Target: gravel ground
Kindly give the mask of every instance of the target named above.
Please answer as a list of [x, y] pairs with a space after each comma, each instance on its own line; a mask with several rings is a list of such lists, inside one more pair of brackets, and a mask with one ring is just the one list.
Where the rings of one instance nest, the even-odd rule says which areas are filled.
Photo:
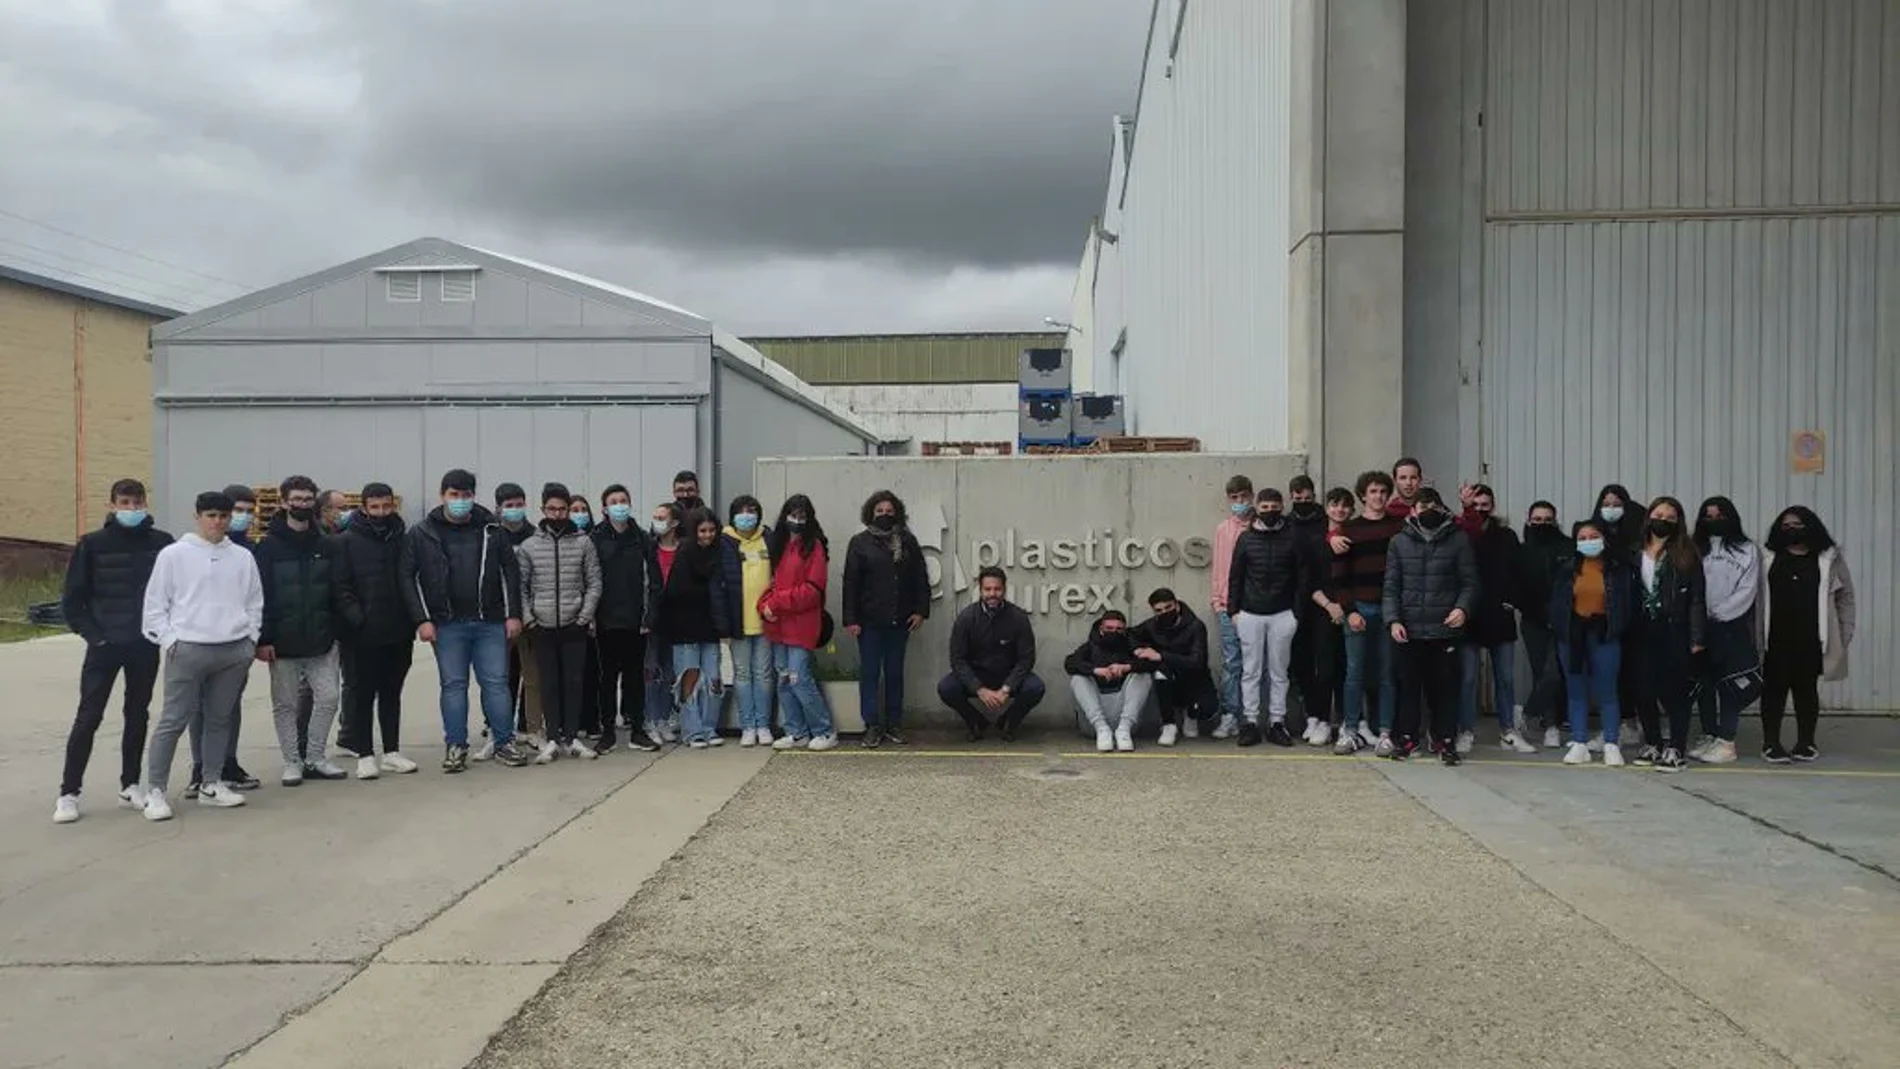
[[[484, 1069], [604, 1067], [1016, 1066], [1137, 1067], [1751, 1067], [1789, 1064], [1606, 934], [1397, 791], [1362, 763], [1138, 760], [1077, 762], [1077, 778], [1039, 776], [1050, 764], [1001, 758], [777, 758], [529, 1003], [476, 1064]], [[1524, 1004], [1551, 1007], [1543, 1017], [1521, 1015]]]

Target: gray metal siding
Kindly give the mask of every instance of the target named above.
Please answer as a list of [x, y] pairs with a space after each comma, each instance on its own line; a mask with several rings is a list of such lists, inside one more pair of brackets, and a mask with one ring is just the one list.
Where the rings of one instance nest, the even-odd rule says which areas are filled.
[[[718, 439], [717, 462], [712, 478], [713, 491], [720, 496], [714, 504], [722, 511], [735, 495], [752, 492], [754, 463], [760, 457], [812, 457], [862, 455], [876, 451], [860, 437], [814, 411], [778, 393], [723, 362], [717, 368]], [[779, 502], [766, 502], [768, 511], [775, 510]]]
[[182, 340], [160, 344], [156, 394], [162, 400], [177, 397], [301, 397], [305, 398], [400, 397], [435, 394], [541, 397], [639, 393], [692, 396], [709, 390], [710, 346], [708, 341], [524, 340], [512, 341], [457, 340], [301, 342], [297, 341], [203, 344]]

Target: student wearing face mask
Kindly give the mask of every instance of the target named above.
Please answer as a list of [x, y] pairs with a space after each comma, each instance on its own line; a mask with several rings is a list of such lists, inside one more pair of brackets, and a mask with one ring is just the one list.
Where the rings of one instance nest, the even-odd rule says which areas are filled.
[[[534, 749], [538, 757], [545, 743], [545, 715], [538, 661], [533, 652], [536, 637], [524, 629], [509, 644], [509, 686], [513, 704], [516, 728], [524, 747]], [[535, 533], [536, 528], [529, 518], [526, 490], [514, 482], [503, 482], [497, 486], [494, 495], [498, 525], [509, 546], [517, 548]], [[471, 756], [476, 762], [488, 760], [494, 752], [494, 739], [490, 739]]]
[[730, 656], [742, 746], [771, 745], [774, 686], [773, 654], [758, 605], [772, 579], [772, 565], [767, 543], [773, 529], [762, 521], [762, 504], [750, 494], [735, 497], [728, 508], [729, 521], [721, 533], [719, 548], [734, 633], [721, 653]]
[[[400, 592], [399, 557], [407, 526], [396, 512], [394, 491], [387, 483], [373, 482], [362, 487], [362, 511], [335, 541], [338, 614], [342, 624], [342, 646], [349, 652], [355, 672], [354, 685], [345, 695], [343, 713], [347, 746], [358, 758], [355, 774], [359, 780], [377, 779], [382, 773], [403, 774], [417, 772], [418, 765], [400, 752], [402, 689], [412, 666], [415, 629]], [[375, 727], [381, 728], [383, 754], [379, 761], [375, 746]]]
[[720, 525], [709, 510], [696, 509], [686, 515], [682, 527], [692, 535], [678, 542], [665, 574], [657, 626], [671, 649], [675, 699], [681, 713], [681, 733], [690, 748], [699, 749], [721, 745], [715, 699], [719, 684], [719, 643], [735, 632], [719, 545]]
[[[1610, 483], [1600, 489], [1591, 518], [1605, 537], [1605, 552], [1625, 556], [1632, 567], [1643, 545], [1646, 516], [1622, 483]], [[1638, 720], [1634, 714], [1638, 706], [1634, 674], [1638, 664], [1637, 651], [1625, 649], [1620, 664], [1619, 699], [1625, 718], [1622, 723], [1620, 737], [1613, 739], [1626, 749], [1652, 740], [1643, 740]], [[1604, 738], [1600, 735], [1589, 740], [1593, 752], [1601, 752]], [[1638, 628], [1631, 626], [1625, 642], [1634, 642]]]
[[920, 628], [928, 615], [931, 592], [927, 568], [919, 543], [908, 528], [905, 503], [890, 490], [878, 490], [865, 500], [858, 515], [865, 528], [852, 536], [845, 550], [841, 611], [844, 630], [857, 641], [861, 665], [859, 688], [866, 746], [904, 743], [901, 722], [907, 647], [910, 636]]
[[1263, 739], [1277, 746], [1292, 747], [1294, 739], [1285, 724], [1292, 644], [1298, 624], [1297, 608], [1308, 600], [1314, 585], [1309, 562], [1283, 512], [1281, 491], [1268, 487], [1257, 494], [1255, 520], [1237, 541], [1229, 571], [1226, 601], [1241, 641], [1243, 670], [1241, 683], [1243, 716], [1237, 744], [1246, 748], [1263, 742], [1261, 723], [1261, 678], [1264, 670], [1269, 679], [1268, 724]]
[[[1635, 658], [1634, 681], [1638, 715], [1642, 721], [1644, 745], [1634, 763], [1669, 773], [1686, 769], [1691, 717], [1692, 695], [1697, 663], [1706, 646], [1707, 613], [1705, 581], [1701, 558], [1683, 523], [1684, 512], [1679, 501], [1667, 496], [1655, 499], [1646, 514], [1644, 543], [1638, 558], [1639, 597], [1627, 653]], [[1664, 738], [1661, 717], [1668, 717], [1668, 736]]]
[[[233, 503], [227, 539], [231, 544], [255, 555], [262, 533], [256, 521], [256, 498], [253, 488], [242, 484], [230, 484], [222, 491]], [[239, 743], [243, 694], [248, 685], [248, 672], [240, 684], [237, 699], [230, 714], [229, 748], [223, 766], [222, 780], [227, 786], [240, 791], [249, 791], [261, 787], [261, 781], [239, 764], [237, 754]], [[192, 760], [191, 776], [183, 794], [186, 799], [195, 799], [203, 779], [202, 734], [202, 717], [192, 721], [188, 727], [189, 744]], [[307, 733], [309, 697], [307, 693], [302, 696], [300, 719]]]
[[[600, 664], [596, 627], [586, 638], [583, 677], [582, 730], [598, 757], [612, 750], [614, 735], [611, 731], [603, 735], [600, 723], [602, 705], [599, 688]], [[584, 495], [572, 494], [569, 500], [569, 519], [577, 532], [591, 541], [591, 532], [595, 522], [595, 513], [590, 501]], [[603, 738], [608, 749], [602, 751]]]
[[1088, 638], [1065, 658], [1064, 665], [1077, 706], [1095, 732], [1098, 752], [1134, 752], [1135, 746], [1133, 736], [1152, 689], [1155, 659], [1137, 657], [1125, 615], [1117, 610], [1107, 610], [1092, 626]]
[[[771, 579], [754, 607], [762, 618], [772, 663], [778, 675], [784, 737], [774, 741], [768, 726], [760, 728], [757, 743], [787, 750], [801, 745], [820, 750], [831, 748], [837, 740], [833, 717], [814, 674], [813, 653], [830, 639], [824, 607], [828, 582], [828, 539], [810, 498], [795, 493], [783, 503], [768, 540]], [[867, 723], [865, 745], [876, 746], [875, 726]]]
[[672, 651], [660, 623], [664, 590], [678, 555], [683, 538], [684, 512], [676, 502], [670, 500], [653, 507], [648, 526], [648, 535], [652, 548], [651, 566], [656, 577], [652, 588], [648, 620], [649, 632], [643, 673], [647, 681], [646, 710], [649, 736], [662, 743], [681, 742], [681, 718], [672, 693], [674, 678]]
[[1398, 726], [1391, 756], [1403, 762], [1419, 747], [1421, 704], [1430, 706], [1429, 738], [1446, 766], [1462, 763], [1455, 742], [1462, 648], [1479, 595], [1479, 574], [1470, 540], [1458, 529], [1439, 492], [1429, 487], [1420, 490], [1403, 530], [1390, 543], [1382, 594], [1382, 614], [1394, 643], [1399, 672]]
[[1209, 645], [1206, 624], [1169, 588], [1157, 588], [1148, 598], [1152, 616], [1131, 630], [1135, 658], [1152, 663], [1162, 724], [1159, 741], [1164, 748], [1176, 745], [1181, 724], [1199, 714], [1199, 710], [1215, 707], [1219, 700], [1208, 664]]
[[591, 759], [598, 755], [581, 737], [582, 731], [597, 726], [597, 713], [588, 712], [585, 705], [586, 645], [594, 626], [601, 588], [598, 558], [593, 542], [576, 528], [569, 517], [571, 497], [563, 483], [545, 483], [541, 496], [543, 516], [534, 535], [517, 548], [524, 630], [537, 636], [531, 647], [537, 660], [547, 718], [547, 737], [537, 756], [544, 763], [563, 756]]
[[1500, 732], [1500, 748], [1508, 752], [1535, 753], [1537, 748], [1519, 735], [1516, 723], [1516, 695], [1515, 674], [1518, 631], [1516, 611], [1520, 595], [1518, 580], [1519, 541], [1515, 531], [1495, 517], [1495, 493], [1490, 486], [1479, 484], [1466, 489], [1466, 512], [1460, 523], [1472, 543], [1480, 577], [1480, 595], [1469, 628], [1469, 640], [1462, 648], [1459, 732], [1456, 741], [1460, 753], [1469, 753], [1473, 746], [1479, 711], [1480, 673], [1488, 659], [1492, 681], [1492, 698]]
[[[298, 787], [306, 778], [328, 780], [345, 778], [346, 772], [327, 758], [329, 731], [339, 712], [341, 695], [338, 638], [341, 631], [336, 580], [336, 549], [333, 539], [318, 528], [318, 491], [314, 482], [305, 476], [290, 476], [279, 486], [283, 509], [272, 518], [268, 535], [254, 553], [264, 592], [262, 634], [256, 650], [257, 658], [270, 666], [274, 720], [284, 764], [281, 783]], [[312, 710], [306, 731], [300, 730], [299, 706], [303, 690], [311, 694]]]
[[[1353, 731], [1357, 721], [1347, 722], [1345, 696], [1345, 632], [1350, 608], [1336, 600], [1331, 577], [1335, 555], [1333, 540], [1344, 539], [1344, 526], [1352, 519], [1356, 500], [1352, 490], [1336, 486], [1328, 492], [1317, 546], [1308, 547], [1315, 554], [1312, 573], [1318, 586], [1308, 600], [1318, 610], [1311, 620], [1313, 657], [1311, 696], [1306, 705], [1307, 726], [1303, 739], [1311, 746], [1324, 747], [1332, 745], [1334, 712], [1338, 714], [1341, 733]], [[1302, 623], [1302, 634], [1310, 624]]]
[[1544, 749], [1561, 748], [1567, 719], [1564, 679], [1550, 618], [1551, 589], [1561, 565], [1576, 553], [1574, 542], [1559, 528], [1557, 508], [1550, 501], [1538, 500], [1529, 508], [1516, 561], [1518, 603], [1521, 635], [1531, 672], [1530, 685], [1521, 711], [1524, 731], [1542, 725]]
[[591, 529], [602, 578], [602, 596], [595, 615], [599, 673], [598, 683], [599, 713], [596, 753], [607, 753], [615, 747], [618, 727], [624, 725], [630, 747], [645, 752], [657, 751], [661, 744], [648, 732], [645, 669], [651, 611], [658, 601], [659, 575], [650, 540], [643, 524], [634, 517], [629, 489], [616, 482], [602, 491], [603, 520]]
[[1396, 720], [1396, 683], [1393, 670], [1394, 648], [1383, 614], [1383, 591], [1391, 541], [1403, 528], [1404, 521], [1386, 513], [1393, 480], [1383, 470], [1363, 472], [1356, 482], [1356, 495], [1361, 503], [1360, 513], [1344, 522], [1333, 542], [1332, 589], [1329, 598], [1345, 612], [1344, 637], [1345, 659], [1344, 707], [1335, 754], [1346, 755], [1372, 745], [1376, 756], [1391, 756], [1393, 744], [1390, 736]]
[[1317, 677], [1317, 639], [1327, 625], [1327, 615], [1320, 599], [1313, 596], [1321, 582], [1318, 578], [1329, 574], [1331, 553], [1328, 544], [1328, 521], [1326, 511], [1317, 499], [1315, 484], [1309, 475], [1294, 476], [1289, 483], [1286, 502], [1287, 520], [1305, 564], [1307, 576], [1315, 578], [1313, 589], [1295, 606], [1296, 626], [1289, 662], [1289, 694], [1297, 699], [1303, 721], [1302, 741], [1311, 743], [1316, 725], [1326, 722], [1331, 701], [1320, 689]]
[[[1241, 643], [1227, 598], [1234, 548], [1253, 520], [1256, 506], [1254, 486], [1246, 475], [1234, 475], [1225, 484], [1225, 516], [1214, 532], [1210, 572], [1211, 602], [1220, 649], [1220, 717], [1211, 735], [1218, 739], [1232, 738], [1236, 733], [1242, 708], [1241, 681], [1243, 666]], [[1193, 739], [1200, 734], [1199, 725], [1190, 719], [1184, 726], [1186, 736]]]
[[1588, 740], [1588, 713], [1593, 700], [1596, 705], [1609, 741], [1602, 746], [1603, 764], [1616, 768], [1625, 764], [1617, 739], [1622, 715], [1618, 687], [1625, 635], [1631, 625], [1636, 590], [1627, 558], [1609, 550], [1604, 527], [1592, 519], [1578, 524], [1574, 532], [1574, 553], [1558, 557], [1550, 575], [1550, 593], [1547, 600], [1549, 628], [1566, 682], [1569, 746], [1562, 762], [1567, 765], [1588, 765], [1594, 755]]
[[1698, 513], [1693, 540], [1702, 558], [1708, 614], [1707, 651], [1697, 666], [1696, 695], [1703, 736], [1687, 755], [1693, 760], [1714, 764], [1733, 763], [1737, 758], [1735, 742], [1742, 710], [1759, 695], [1761, 678], [1753, 615], [1761, 579], [1760, 552], [1744, 533], [1734, 503], [1724, 496], [1707, 498]]
[[[1818, 680], [1840, 681], [1848, 676], [1848, 651], [1856, 631], [1856, 601], [1853, 581], [1845, 558], [1818, 516], [1805, 506], [1791, 506], [1778, 515], [1767, 539], [1757, 625], [1764, 655], [1762, 710], [1764, 742], [1763, 759], [1774, 765], [1818, 760], [1816, 737], [1819, 713]], [[1792, 695], [1798, 733], [1793, 751], [1783, 749], [1782, 723], [1785, 705]]]

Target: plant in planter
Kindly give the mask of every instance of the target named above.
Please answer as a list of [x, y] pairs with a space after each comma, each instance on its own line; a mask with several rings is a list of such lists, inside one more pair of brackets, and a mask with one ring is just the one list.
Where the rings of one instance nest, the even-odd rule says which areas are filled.
[[832, 714], [835, 729], [841, 733], [853, 734], [863, 731], [858, 682], [862, 675], [858, 665], [838, 658], [834, 648], [819, 652], [814, 662], [814, 674]]

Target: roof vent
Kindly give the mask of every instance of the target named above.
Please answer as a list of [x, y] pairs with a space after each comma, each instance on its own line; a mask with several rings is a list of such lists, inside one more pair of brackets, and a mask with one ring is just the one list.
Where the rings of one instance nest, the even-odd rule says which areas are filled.
[[386, 297], [389, 302], [414, 303], [421, 301], [421, 288], [420, 273], [411, 271], [395, 271], [386, 273]]
[[445, 271], [440, 274], [441, 300], [446, 303], [461, 303], [472, 302], [475, 298], [474, 271]]

